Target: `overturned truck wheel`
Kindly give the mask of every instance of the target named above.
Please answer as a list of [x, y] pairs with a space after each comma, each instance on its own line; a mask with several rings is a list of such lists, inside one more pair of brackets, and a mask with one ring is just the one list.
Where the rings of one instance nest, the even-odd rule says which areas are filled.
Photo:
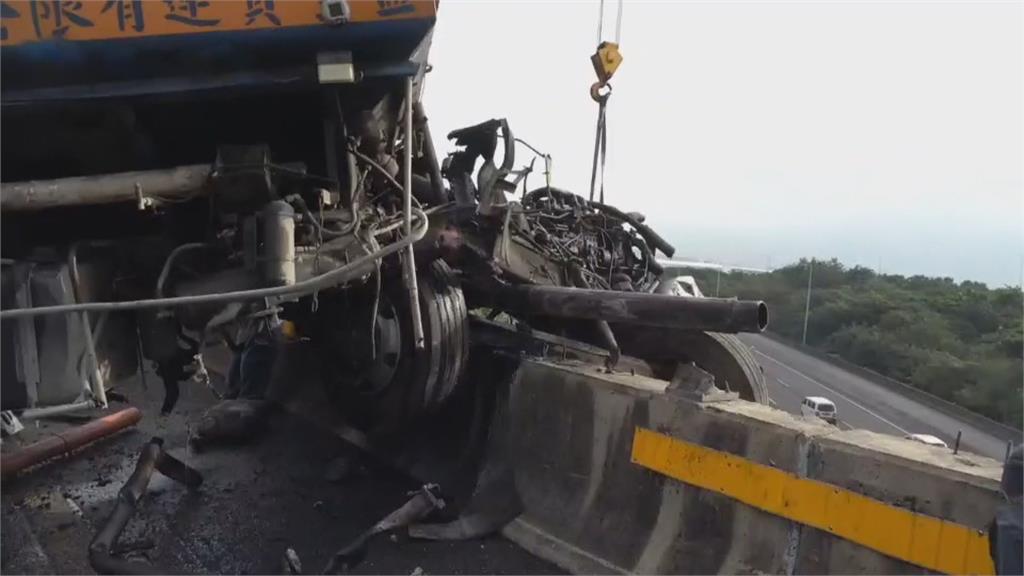
[[764, 374], [749, 348], [736, 335], [708, 332], [697, 332], [686, 336], [688, 343], [683, 353], [697, 365], [714, 375], [719, 386], [738, 393], [743, 399], [768, 405], [768, 396]]
[[768, 405], [768, 395], [763, 372], [751, 351], [736, 335], [712, 332], [690, 331], [668, 328], [618, 325], [615, 329], [623, 353], [647, 360], [655, 377], [671, 381], [677, 362], [692, 362], [715, 377], [716, 384], [719, 388], [737, 392], [742, 399]]
[[371, 432], [399, 432], [424, 414], [436, 411], [454, 391], [463, 373], [468, 353], [467, 310], [463, 294], [444, 261], [435, 261], [422, 267], [418, 274], [419, 301], [425, 342], [422, 348], [415, 347], [408, 294], [400, 277], [385, 278], [378, 297], [374, 290], [336, 302], [322, 314], [317, 340], [328, 396], [352, 425]]

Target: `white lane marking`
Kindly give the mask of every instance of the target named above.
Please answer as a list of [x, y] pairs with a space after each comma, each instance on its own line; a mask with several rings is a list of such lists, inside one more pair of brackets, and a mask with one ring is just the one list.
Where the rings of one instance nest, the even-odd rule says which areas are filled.
[[830, 387], [810, 377], [798, 370], [770, 356], [759, 351], [754, 352], [760, 355], [787, 369], [811, 382], [816, 384], [842, 398], [883, 422], [889, 425], [905, 434], [910, 434], [910, 432], [887, 419], [881, 416], [845, 395]]
[[777, 378], [777, 380], [779, 383], [780, 384], [787, 388], [790, 388], [791, 386], [782, 380]]
[[852, 430], [853, 426], [848, 423], [847, 422], [840, 419], [839, 418], [838, 423], [840, 430], [841, 428], [842, 430], [844, 425], [846, 430]]
[[768, 401], [769, 401], [769, 405], [773, 407], [777, 406], [777, 402], [771, 398], [769, 398]]

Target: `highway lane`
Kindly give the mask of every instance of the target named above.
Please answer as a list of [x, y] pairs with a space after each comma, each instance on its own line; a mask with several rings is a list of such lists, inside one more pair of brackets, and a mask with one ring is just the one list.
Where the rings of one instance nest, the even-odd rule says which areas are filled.
[[763, 367], [771, 400], [776, 407], [795, 414], [800, 414], [800, 401], [807, 396], [824, 396], [836, 404], [840, 427], [865, 429], [887, 434], [902, 436], [913, 433], [931, 434], [944, 440], [952, 447], [958, 430], [962, 430], [961, 448], [1000, 460], [1005, 456], [1006, 442], [951, 416], [903, 396], [859, 376], [761, 335], [744, 334], [739, 337], [754, 350], [754, 355]]

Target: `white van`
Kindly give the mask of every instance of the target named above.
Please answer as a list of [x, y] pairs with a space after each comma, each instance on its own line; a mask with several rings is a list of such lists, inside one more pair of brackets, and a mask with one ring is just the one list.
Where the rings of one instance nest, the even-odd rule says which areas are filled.
[[805, 416], [815, 416], [833, 425], [837, 425], [837, 411], [833, 402], [827, 398], [815, 396], [808, 396], [803, 399], [801, 403], [801, 414]]

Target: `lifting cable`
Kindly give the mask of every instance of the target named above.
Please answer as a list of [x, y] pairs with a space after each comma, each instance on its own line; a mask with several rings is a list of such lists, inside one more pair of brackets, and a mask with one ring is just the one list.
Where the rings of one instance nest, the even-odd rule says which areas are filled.
[[600, 163], [600, 185], [599, 202], [605, 204], [604, 192], [607, 139], [607, 124], [606, 107], [612, 88], [609, 82], [622, 61], [622, 57], [619, 51], [621, 28], [623, 0], [618, 0], [615, 36], [615, 42], [603, 41], [604, 0], [600, 0], [597, 35], [598, 47], [590, 59], [598, 79], [590, 88], [591, 98], [599, 105], [595, 136], [595, 140], [590, 187], [590, 201], [594, 202], [598, 171], [598, 167]]

